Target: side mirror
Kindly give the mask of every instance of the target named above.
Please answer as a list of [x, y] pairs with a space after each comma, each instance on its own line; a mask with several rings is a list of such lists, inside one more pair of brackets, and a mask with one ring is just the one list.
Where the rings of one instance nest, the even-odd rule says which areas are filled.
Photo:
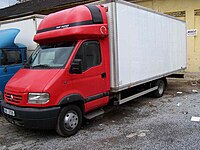
[[81, 74], [82, 72], [82, 60], [80, 59], [74, 59], [71, 65], [70, 72], [72, 74]]

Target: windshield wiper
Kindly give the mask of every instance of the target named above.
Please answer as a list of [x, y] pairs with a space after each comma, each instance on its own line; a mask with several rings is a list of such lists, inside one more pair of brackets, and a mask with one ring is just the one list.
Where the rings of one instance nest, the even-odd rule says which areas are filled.
[[49, 65], [45, 64], [41, 64], [37, 65], [31, 67], [33, 68], [51, 68]]

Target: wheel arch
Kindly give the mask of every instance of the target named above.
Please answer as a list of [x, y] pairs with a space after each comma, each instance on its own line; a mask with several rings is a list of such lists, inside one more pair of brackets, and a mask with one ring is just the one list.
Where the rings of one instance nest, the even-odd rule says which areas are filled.
[[152, 86], [156, 86], [154, 85], [156, 84], [158, 80], [163, 80], [166, 86], [167, 86], [168, 83], [166, 77], [162, 77], [162, 78], [157, 79], [150, 82], [152, 85]]
[[59, 106], [63, 107], [67, 105], [72, 104], [77, 105], [81, 110], [84, 115], [85, 110], [84, 107], [85, 99], [79, 94], [71, 94], [69, 95], [68, 95], [62, 98], [58, 104]]

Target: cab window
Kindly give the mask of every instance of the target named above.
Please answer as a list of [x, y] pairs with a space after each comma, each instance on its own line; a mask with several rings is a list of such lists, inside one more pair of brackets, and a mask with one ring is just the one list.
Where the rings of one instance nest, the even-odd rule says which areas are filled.
[[83, 43], [79, 49], [75, 57], [75, 59], [81, 59], [82, 61], [82, 70], [83, 72], [87, 70], [92, 67], [100, 65], [101, 61], [101, 60], [100, 43], [97, 41], [87, 41]]
[[20, 50], [12, 50], [2, 49], [1, 52], [1, 64], [2, 66], [7, 65], [20, 64], [22, 63], [21, 52]]

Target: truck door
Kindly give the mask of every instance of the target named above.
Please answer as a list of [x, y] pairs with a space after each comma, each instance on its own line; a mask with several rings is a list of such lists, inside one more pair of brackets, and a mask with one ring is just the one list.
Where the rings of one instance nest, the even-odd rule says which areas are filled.
[[100, 43], [97, 41], [87, 41], [83, 42], [78, 51], [74, 59], [80, 59], [82, 62], [82, 73], [80, 74], [74, 74], [72, 75], [74, 88], [83, 96], [84, 96], [85, 100], [86, 100], [85, 109], [87, 111], [91, 110], [104, 105], [107, 104], [108, 100], [108, 96], [106, 92], [106, 76], [105, 67], [102, 56]]
[[22, 58], [22, 50], [18, 49], [1, 49], [0, 52], [1, 59], [0, 66], [0, 93], [3, 93], [4, 91], [5, 86], [9, 79], [21, 68], [23, 64], [21, 63], [23, 63]]

